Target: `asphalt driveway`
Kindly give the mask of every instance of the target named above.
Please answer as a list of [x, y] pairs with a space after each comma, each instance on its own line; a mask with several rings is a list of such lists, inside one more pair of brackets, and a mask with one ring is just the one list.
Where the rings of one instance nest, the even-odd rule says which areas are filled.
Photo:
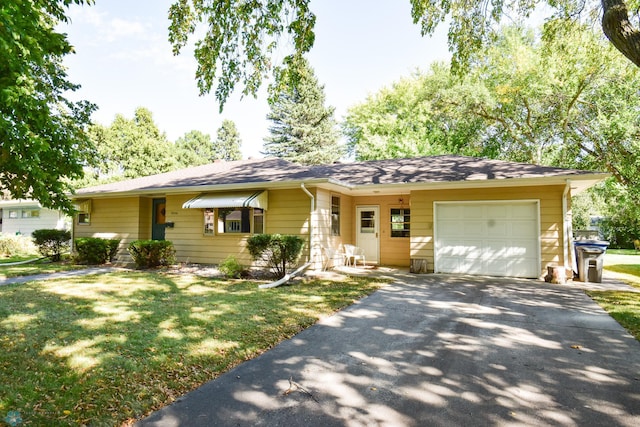
[[437, 426], [563, 425], [640, 426], [640, 344], [579, 289], [572, 286], [550, 285], [536, 281], [430, 275], [395, 274], [393, 283], [367, 298], [308, 329], [257, 358], [242, 365], [139, 422], [139, 426]]

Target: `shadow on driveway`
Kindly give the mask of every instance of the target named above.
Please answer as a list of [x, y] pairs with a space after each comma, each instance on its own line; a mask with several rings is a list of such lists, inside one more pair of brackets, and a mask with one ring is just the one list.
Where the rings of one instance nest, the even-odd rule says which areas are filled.
[[571, 286], [550, 285], [537, 281], [440, 275], [416, 275], [395, 273], [392, 284], [301, 333], [257, 358], [247, 362], [139, 422], [137, 426], [337, 426], [566, 425], [640, 426], [640, 344], [579, 289]]

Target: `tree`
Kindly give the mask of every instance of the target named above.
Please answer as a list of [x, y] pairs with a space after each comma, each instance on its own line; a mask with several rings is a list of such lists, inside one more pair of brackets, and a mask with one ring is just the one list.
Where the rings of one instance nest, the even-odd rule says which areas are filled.
[[220, 159], [228, 161], [233, 160], [240, 160], [242, 157], [240, 149], [241, 145], [241, 139], [235, 124], [232, 120], [225, 119], [218, 130], [215, 148], [216, 150], [216, 159]]
[[[194, 33], [205, 34], [196, 44], [195, 54], [198, 64], [196, 79], [201, 94], [210, 93], [214, 81], [218, 82], [215, 94], [221, 109], [237, 83], [243, 83], [242, 93], [255, 95], [263, 80], [268, 76], [274, 62], [272, 57], [277, 52], [281, 57], [287, 41], [291, 41], [290, 51], [278, 66], [295, 64], [313, 46], [315, 39], [314, 29], [316, 17], [309, 7], [310, 0], [260, 0], [236, 2], [204, 2], [197, 0], [177, 0], [170, 8], [169, 40], [172, 44], [174, 54], [178, 54]], [[415, 24], [419, 24], [423, 35], [431, 34], [445, 21], [449, 23], [449, 47], [453, 54], [453, 70], [466, 69], [472, 61], [495, 36], [499, 24], [505, 16], [527, 18], [541, 5], [553, 11], [553, 18], [569, 18], [575, 22], [595, 16], [601, 16], [602, 29], [613, 45], [636, 65], [640, 67], [639, 0], [529, 0], [410, 0], [412, 7], [412, 17]], [[206, 31], [198, 29], [200, 22], [207, 26]]]
[[80, 87], [69, 82], [62, 62], [64, 57], [74, 51], [64, 34], [54, 31], [59, 22], [67, 22], [66, 7], [71, 4], [93, 3], [92, 1], [74, 0], [42, 1], [13, 0], [0, 3], [0, 103], [0, 190], [9, 192], [13, 198], [35, 198], [45, 207], [71, 212], [73, 208], [66, 194], [72, 191], [70, 180], [77, 179], [83, 176], [83, 165], [90, 163], [94, 156], [91, 143], [85, 131], [90, 122], [90, 116], [96, 107], [87, 101], [72, 102], [64, 96]]
[[180, 137], [175, 143], [177, 160], [179, 167], [185, 167], [196, 166], [206, 164], [211, 162], [218, 157], [215, 146], [209, 134], [205, 134], [197, 130], [193, 130]]
[[93, 169], [89, 178], [79, 185], [93, 184], [100, 182], [134, 178], [175, 170], [179, 167], [174, 151], [175, 147], [167, 139], [165, 134], [160, 131], [153, 120], [152, 113], [146, 108], [140, 107], [135, 110], [134, 119], [128, 119], [118, 113], [110, 126], [93, 125], [90, 130], [90, 134], [97, 149], [97, 164]]
[[302, 65], [294, 65], [299, 78], [294, 84], [291, 68], [280, 70], [276, 75], [275, 81], [269, 88], [269, 102], [271, 110], [266, 117], [273, 123], [269, 128], [270, 136], [265, 139], [264, 150], [263, 154], [274, 156], [302, 164], [316, 164], [331, 163], [339, 159], [342, 154], [338, 142], [336, 124], [333, 115], [334, 107], [325, 107], [324, 87], [320, 85], [312, 69], [305, 59], [301, 59]]

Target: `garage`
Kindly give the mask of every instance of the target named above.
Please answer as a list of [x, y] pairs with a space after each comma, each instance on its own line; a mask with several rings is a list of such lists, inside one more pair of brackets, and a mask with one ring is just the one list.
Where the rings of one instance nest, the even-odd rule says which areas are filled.
[[446, 273], [533, 278], [540, 276], [539, 209], [539, 201], [517, 201], [443, 202], [434, 202], [435, 272]]

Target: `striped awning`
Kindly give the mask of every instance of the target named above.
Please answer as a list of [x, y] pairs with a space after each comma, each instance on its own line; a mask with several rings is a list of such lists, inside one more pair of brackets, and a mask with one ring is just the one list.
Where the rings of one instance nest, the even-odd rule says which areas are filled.
[[233, 208], [250, 207], [254, 208], [267, 209], [267, 192], [263, 190], [257, 191], [231, 192], [209, 193], [202, 194], [189, 200], [183, 204], [182, 208]]

